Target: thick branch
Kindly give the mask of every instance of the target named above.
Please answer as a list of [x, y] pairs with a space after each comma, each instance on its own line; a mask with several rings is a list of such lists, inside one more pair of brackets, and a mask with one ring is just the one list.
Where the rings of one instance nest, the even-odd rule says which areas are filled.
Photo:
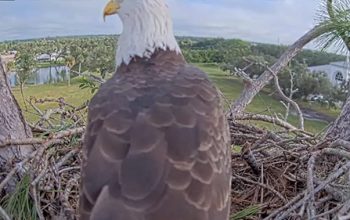
[[[10, 84], [9, 86], [7, 76], [4, 70], [2, 62], [0, 58], [0, 120], [0, 140], [8, 138], [17, 139], [28, 138], [32, 137], [32, 133], [30, 129], [27, 125], [25, 121], [19, 105], [11, 91]], [[14, 145], [5, 149], [0, 149], [0, 164], [6, 163], [8, 159], [15, 157], [21, 157], [28, 154], [33, 150], [29, 147], [19, 147]]]
[[[312, 29], [303, 36], [292, 45], [282, 55], [277, 61], [271, 68], [272, 72], [278, 74], [298, 53], [307, 44], [318, 37], [332, 30], [330, 26], [326, 24], [320, 24]], [[251, 85], [246, 85], [241, 95], [233, 104], [231, 109], [232, 109], [231, 113], [234, 118], [238, 115], [242, 113], [248, 104], [250, 104], [253, 99], [260, 91], [263, 87], [267, 85], [269, 81], [273, 78], [273, 74], [268, 69]]]
[[243, 80], [243, 81], [247, 83], [252, 84], [254, 83], [254, 81], [244, 70], [237, 68], [235, 68], [235, 70], [236, 74], [240, 76]]
[[332, 125], [328, 131], [327, 130], [326, 137], [329, 138], [342, 139], [346, 141], [350, 141], [350, 128], [349, 130], [350, 124], [350, 97], [349, 97], [346, 102], [339, 117], [336, 120], [333, 126]]

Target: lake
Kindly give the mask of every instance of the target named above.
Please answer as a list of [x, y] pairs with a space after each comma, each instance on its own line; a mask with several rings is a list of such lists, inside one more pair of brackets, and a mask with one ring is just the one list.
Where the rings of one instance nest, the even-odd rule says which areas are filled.
[[[65, 66], [51, 66], [53, 67], [39, 68], [37, 72], [32, 75], [26, 83], [27, 84], [35, 85], [48, 84], [52, 84], [60, 82], [67, 82], [70, 76], [69, 68]], [[14, 73], [9, 73], [8, 77], [11, 86], [15, 86], [19, 84], [16, 75], [16, 73], [12, 72]]]

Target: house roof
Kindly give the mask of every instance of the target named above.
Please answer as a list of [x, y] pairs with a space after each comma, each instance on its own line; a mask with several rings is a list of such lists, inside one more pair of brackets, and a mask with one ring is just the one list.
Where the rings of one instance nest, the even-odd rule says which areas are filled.
[[50, 55], [46, 54], [42, 54], [38, 56], [37, 55], [37, 59], [50, 59]]

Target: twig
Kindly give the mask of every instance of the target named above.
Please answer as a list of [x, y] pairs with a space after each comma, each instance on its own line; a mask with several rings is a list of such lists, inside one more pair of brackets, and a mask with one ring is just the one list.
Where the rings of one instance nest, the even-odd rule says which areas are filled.
[[[330, 183], [341, 176], [342, 175], [347, 171], [350, 169], [350, 162], [348, 162], [337, 171], [329, 175], [327, 179], [319, 184], [319, 186], [315, 188], [314, 192], [315, 194], [322, 190], [323, 189]], [[306, 196], [301, 200], [284, 212], [279, 216], [276, 217], [276, 220], [278, 219], [282, 220], [285, 218], [292, 212], [303, 204], [303, 203], [311, 198], [311, 195], [309, 194]]]
[[287, 202], [287, 200], [277, 191], [269, 186], [265, 184], [263, 184], [259, 182], [253, 181], [244, 177], [239, 176], [235, 174], [233, 176], [246, 182], [258, 185], [267, 189], [274, 193], [274, 194], [280, 198], [283, 202]]
[[11, 220], [11, 218], [9, 216], [1, 206], [0, 207], [0, 216], [5, 220]]
[[296, 127], [278, 118], [269, 116], [267, 115], [256, 114], [248, 113], [244, 113], [234, 118], [237, 120], [255, 120], [267, 122], [272, 123], [287, 129], [292, 130], [299, 130]]
[[319, 219], [324, 216], [336, 213], [340, 208], [341, 207], [340, 205], [336, 207], [321, 214], [315, 216], [314, 219]]
[[304, 215], [305, 209], [307, 204], [305, 203], [304, 203], [301, 208], [298, 214], [300, 218], [301, 217]]
[[66, 137], [69, 137], [75, 135], [82, 134], [85, 130], [85, 125], [84, 127], [80, 127], [59, 132], [55, 134], [50, 138], [54, 139], [58, 139]]
[[345, 215], [347, 216], [340, 216], [339, 215], [338, 220], [349, 220], [350, 218], [350, 214]]
[[32, 188], [32, 192], [35, 206], [37, 214], [38, 214], [40, 220], [45, 220], [44, 215], [43, 215], [40, 203], [40, 201], [38, 201], [38, 196], [36, 188], [36, 185], [31, 187]]
[[322, 150], [321, 149], [321, 153], [332, 155], [333, 155], [346, 158], [346, 159], [350, 160], [350, 153], [346, 151], [338, 149], [332, 148], [326, 148]]
[[44, 167], [39, 175], [33, 180], [31, 184], [33, 185], [31, 186], [36, 186], [41, 179], [47, 174], [47, 170], [48, 164], [49, 163], [48, 160], [47, 155], [46, 158], [44, 160], [45, 162]]
[[308, 219], [314, 219], [316, 215], [316, 210], [314, 205], [315, 201], [315, 195], [314, 180], [313, 182], [314, 176], [314, 172], [313, 172], [315, 164], [316, 159], [316, 155], [312, 155], [309, 160], [308, 165], [308, 169], [307, 188], [308, 192], [310, 195], [310, 199], [308, 202]]
[[281, 88], [279, 84], [278, 77], [274, 71], [269, 67], [266, 68], [271, 72], [272, 76], [273, 75], [276, 88], [281, 98], [285, 100], [285, 101], [289, 103], [294, 107], [298, 114], [299, 118], [299, 129], [304, 130], [304, 121], [303, 114], [298, 104], [294, 101], [285, 95]]
[[[265, 179], [264, 178], [264, 167], [262, 164], [261, 169], [261, 175], [260, 173], [261, 184], [264, 184]], [[260, 203], [263, 204], [264, 202], [264, 187], [261, 187], [260, 194]], [[259, 217], [261, 218], [261, 213]]]
[[338, 214], [339, 216], [347, 214], [350, 212], [350, 200], [348, 200], [343, 206], [340, 210]]
[[56, 163], [54, 168], [55, 170], [59, 170], [62, 165], [73, 156], [77, 153], [78, 153], [80, 149], [74, 149], [67, 154], [59, 161]]
[[349, 141], [341, 140], [343, 139], [339, 139], [335, 141], [330, 145], [330, 148], [335, 148], [340, 146], [346, 148], [348, 150], [350, 150], [350, 143]]
[[37, 154], [38, 153], [44, 150], [48, 147], [54, 144], [58, 144], [63, 142], [62, 140], [58, 139], [53, 139], [55, 140], [51, 140], [45, 143], [42, 148], [40, 148], [34, 151], [20, 162], [16, 164], [14, 168], [7, 174], [5, 178], [0, 184], [0, 190], [1, 192], [4, 187], [21, 168], [30, 160], [36, 156]]
[[267, 115], [256, 114], [248, 113], [245, 113], [235, 116], [235, 120], [240, 120], [244, 121], [249, 120], [254, 120], [266, 122], [274, 124], [284, 128], [290, 131], [302, 132], [303, 136], [312, 136], [314, 135], [310, 133], [299, 129], [287, 122], [280, 119], [276, 117], [272, 117]]
[[50, 141], [48, 140], [60, 139], [71, 136], [81, 134], [85, 131], [85, 127], [78, 127], [80, 128], [68, 129], [69, 130], [59, 132], [50, 136], [46, 139], [34, 138], [29, 138], [20, 140], [16, 140], [10, 139], [12, 140], [5, 140], [1, 145], [0, 143], [0, 148], [3, 148], [14, 145], [27, 145], [42, 144], [45, 142]]
[[25, 139], [18, 140], [12, 139], [6, 140], [2, 143], [0, 144], [0, 148], [4, 148], [9, 146], [18, 145], [24, 146], [25, 145], [30, 145], [41, 144], [45, 141], [43, 139], [37, 138], [27, 138]]
[[286, 204], [282, 207], [281, 207], [270, 214], [268, 217], [264, 218], [264, 220], [267, 220], [274, 219], [275, 216], [279, 214], [279, 213], [283, 211], [294, 204], [303, 197], [306, 192], [307, 191], [305, 191], [301, 193], [296, 196]]

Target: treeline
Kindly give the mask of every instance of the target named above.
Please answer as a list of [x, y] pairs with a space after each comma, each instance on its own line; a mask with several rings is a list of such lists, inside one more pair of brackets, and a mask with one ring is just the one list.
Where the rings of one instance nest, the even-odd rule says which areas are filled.
[[[32, 40], [4, 42], [0, 43], [0, 53], [13, 50], [18, 51], [19, 54], [30, 53], [33, 58], [41, 54], [55, 55], [55, 59], [49, 65], [63, 64], [75, 71], [83, 72], [87, 71], [101, 74], [103, 76], [107, 73], [112, 73], [115, 69], [115, 55], [117, 40], [117, 36], [110, 35], [106, 36], [86, 36], [64, 37], [36, 39]], [[215, 63], [224, 70], [234, 73], [236, 68], [243, 68], [249, 65], [251, 61], [257, 65], [251, 65], [245, 70], [251, 77], [255, 77], [259, 75], [265, 70], [267, 65], [272, 65], [287, 48], [287, 46], [249, 42], [237, 39], [206, 38], [192, 37], [177, 37], [179, 44], [188, 62], [195, 63]], [[280, 75], [282, 88], [288, 95], [290, 90], [290, 81], [291, 73], [293, 73], [294, 80], [293, 84], [299, 91], [293, 95], [297, 98], [304, 98], [311, 94], [322, 94], [329, 100], [336, 100], [340, 97], [338, 89], [334, 88], [323, 74], [312, 75], [308, 71], [306, 66], [321, 65], [336, 61], [342, 61], [346, 58], [340, 55], [317, 51], [307, 50], [303, 50]]]
[[[213, 63], [217, 63], [223, 70], [228, 71], [232, 74], [236, 74], [236, 68], [245, 69], [245, 72], [252, 78], [257, 77], [265, 71], [267, 66], [271, 66], [287, 49], [287, 46], [246, 42], [238, 39], [229, 39], [231, 40], [219, 39], [183, 38], [179, 41], [184, 54], [189, 62]], [[321, 65], [329, 64], [330, 62], [343, 61], [346, 59], [344, 56], [325, 52], [309, 50], [304, 50], [297, 56], [290, 63], [279, 75], [280, 86], [286, 95], [290, 96], [291, 91], [294, 91], [292, 97], [299, 99], [305, 99], [311, 95], [321, 95], [325, 98], [319, 101], [323, 104], [334, 107], [336, 102], [345, 100], [347, 92], [347, 86], [344, 82], [341, 86], [337, 87], [333, 86], [324, 73], [312, 73], [308, 70], [308, 66]], [[273, 90], [273, 82], [270, 86]]]
[[[96, 61], [96, 57], [106, 59], [105, 65], [109, 66], [113, 65], [115, 54], [116, 40], [116, 36], [112, 35], [103, 35], [99, 36], [82, 36], [68, 37], [46, 38], [29, 40], [4, 42], [0, 43], [0, 53], [6, 51], [14, 50], [19, 51], [29, 51], [37, 55], [43, 53], [51, 54], [54, 53], [59, 53], [65, 58], [70, 55], [75, 58], [76, 63], [83, 63], [88, 64], [89, 62]], [[243, 57], [252, 56], [256, 56], [263, 57], [269, 63], [274, 62], [287, 48], [288, 46], [256, 43], [235, 39], [207, 38], [193, 37], [179, 37], [177, 38], [185, 56], [189, 62], [198, 63], [227, 63], [231, 64], [240, 63]], [[312, 50], [304, 50], [294, 59], [300, 63], [304, 63], [309, 66], [327, 64], [331, 62], [345, 60], [345, 57], [340, 55]], [[90, 63], [89, 67], [95, 66]], [[88, 68], [85, 64], [84, 67]]]
[[13, 41], [0, 43], [0, 53], [3, 53], [7, 51], [17, 51], [19, 55], [22, 54], [30, 54], [34, 60], [36, 56], [43, 54], [47, 54], [55, 58], [51, 61], [52, 65], [59, 64], [64, 64], [74, 70], [97, 72], [102, 74], [114, 71], [115, 67], [115, 61], [116, 41], [115, 37], [109, 36], [86, 36], [84, 37], [70, 37], [50, 38], [21, 41]]
[[[251, 55], [252, 56], [262, 56], [268, 61], [273, 62], [289, 47], [285, 45], [278, 45], [257, 43], [234, 39], [222, 39], [218, 38], [214, 39], [206, 38], [191, 38], [181, 37], [179, 40], [181, 46], [187, 58], [192, 62], [200, 62], [231, 63], [235, 61], [231, 59], [240, 59], [245, 56]], [[294, 59], [300, 63], [304, 63], [309, 66], [318, 65], [322, 65], [337, 61], [345, 61], [345, 56], [325, 52], [310, 50], [304, 50]]]

